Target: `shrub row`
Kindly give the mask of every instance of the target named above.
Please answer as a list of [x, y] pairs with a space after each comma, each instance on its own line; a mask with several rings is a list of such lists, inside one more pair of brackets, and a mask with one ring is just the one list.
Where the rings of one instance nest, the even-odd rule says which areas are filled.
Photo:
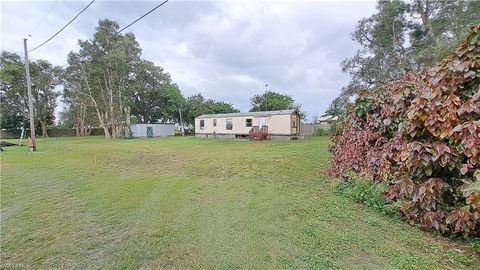
[[347, 178], [349, 172], [372, 176], [376, 182], [386, 183], [388, 187], [384, 195], [386, 200], [399, 202], [401, 213], [410, 224], [418, 223], [425, 229], [466, 235], [478, 235], [480, 226], [480, 24], [472, 27], [469, 34], [454, 52], [435, 67], [406, 75], [400, 80], [392, 82], [374, 90], [365, 91], [347, 109], [340, 133], [334, 136], [330, 150], [333, 154], [332, 159], [332, 171], [337, 176]]

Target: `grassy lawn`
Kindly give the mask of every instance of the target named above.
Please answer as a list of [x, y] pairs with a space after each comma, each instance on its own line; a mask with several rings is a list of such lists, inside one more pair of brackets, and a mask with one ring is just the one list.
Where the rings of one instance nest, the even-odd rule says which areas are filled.
[[472, 269], [480, 266], [480, 259], [464, 247], [431, 236], [394, 218], [388, 217], [333, 193], [326, 176], [322, 173], [328, 166], [327, 138], [298, 141], [268, 141], [258, 142], [198, 139], [194, 138], [166, 138], [123, 140], [108, 140], [98, 137], [85, 138], [61, 138], [39, 139], [39, 152], [31, 153], [24, 148], [10, 146], [1, 155], [1, 268], [147, 268], [210, 268], [221, 269], [254, 268], [425, 269]]

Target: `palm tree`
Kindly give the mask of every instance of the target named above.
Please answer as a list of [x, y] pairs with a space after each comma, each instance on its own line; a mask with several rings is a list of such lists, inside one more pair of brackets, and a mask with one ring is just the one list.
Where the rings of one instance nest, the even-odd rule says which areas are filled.
[[344, 112], [345, 111], [345, 107], [348, 102], [348, 99], [340, 96], [340, 97], [335, 98], [329, 106], [329, 107], [322, 116], [322, 117], [329, 116], [332, 118], [330, 119], [337, 121], [333, 124], [335, 128], [335, 134], [338, 134], [338, 126], [336, 122], [342, 121]]
[[322, 116], [323, 117], [327, 116], [331, 116], [332, 118], [336, 117], [339, 119], [343, 116], [344, 110], [344, 108], [346, 104], [345, 99], [341, 97], [336, 97], [338, 98], [335, 98], [329, 106], [329, 107]]

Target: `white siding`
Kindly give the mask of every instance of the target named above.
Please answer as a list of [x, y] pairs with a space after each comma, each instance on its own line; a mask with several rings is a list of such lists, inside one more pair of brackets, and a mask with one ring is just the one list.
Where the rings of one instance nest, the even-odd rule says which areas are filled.
[[[292, 127], [292, 121], [296, 121], [297, 128], [299, 124], [299, 119], [296, 118], [296, 114], [284, 114], [284, 115], [256, 116], [237, 116], [213, 118], [195, 118], [195, 134], [232, 134], [247, 135], [252, 127], [246, 127], [246, 119], [252, 119], [252, 126], [258, 126], [262, 123], [265, 123], [268, 127], [268, 134], [287, 135], [297, 134], [297, 130]], [[233, 129], [228, 131], [226, 128], [226, 119], [228, 118], [232, 119]], [[204, 128], [200, 129], [200, 121], [204, 119]], [[213, 119], [217, 119], [217, 123], [216, 127], [213, 126]]]

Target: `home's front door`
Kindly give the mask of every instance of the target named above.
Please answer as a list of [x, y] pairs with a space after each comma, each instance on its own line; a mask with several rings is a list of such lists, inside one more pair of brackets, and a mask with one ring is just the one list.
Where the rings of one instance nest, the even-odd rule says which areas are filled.
[[266, 126], [266, 119], [265, 117], [261, 117], [259, 118], [258, 119], [258, 124], [259, 128], [263, 128], [261, 127]]
[[148, 138], [152, 138], [153, 136], [153, 127], [146, 127], [146, 134]]

